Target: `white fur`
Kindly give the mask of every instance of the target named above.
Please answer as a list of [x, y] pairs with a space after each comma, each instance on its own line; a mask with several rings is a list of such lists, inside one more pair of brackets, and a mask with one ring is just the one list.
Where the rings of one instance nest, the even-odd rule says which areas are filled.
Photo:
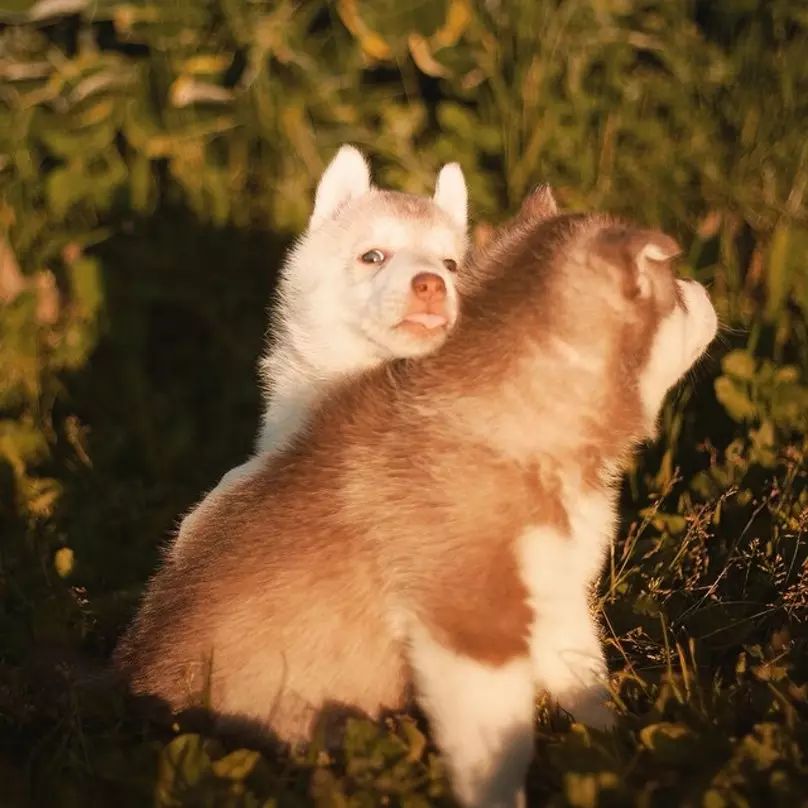
[[433, 198], [434, 202], [449, 215], [456, 225], [465, 229], [467, 222], [467, 189], [464, 176], [458, 163], [449, 163], [444, 166], [439, 173]]
[[642, 375], [640, 388], [643, 404], [650, 423], [655, 421], [666, 393], [698, 358], [715, 335], [717, 328], [717, 316], [704, 287], [694, 282], [678, 280], [677, 284], [685, 303], [685, 309], [677, 305], [663, 321], [656, 332], [647, 365]]
[[668, 260], [674, 256], [654, 243], [648, 243], [643, 249], [638, 256], [638, 260], [642, 263], [644, 259], [649, 259], [655, 261], [663, 261]]
[[515, 660], [503, 666], [491, 666], [457, 654], [437, 643], [422, 626], [414, 625], [411, 632], [411, 662], [421, 703], [429, 716], [431, 729], [448, 765], [454, 792], [462, 805], [477, 808], [516, 808], [524, 805], [524, 777], [532, 754], [534, 689], [530, 661], [526, 658]]
[[314, 230], [327, 220], [334, 217], [340, 208], [352, 199], [362, 196], [370, 190], [371, 184], [369, 167], [363, 155], [353, 146], [343, 145], [326, 169], [317, 187], [313, 211], [309, 223], [309, 229]]
[[526, 530], [519, 540], [517, 550], [522, 574], [536, 619], [531, 630], [530, 647], [533, 670], [537, 686], [548, 691], [561, 707], [583, 723], [602, 728], [612, 726], [613, 715], [606, 706], [609, 697], [607, 671], [597, 624], [590, 607], [591, 589], [596, 580], [615, 529], [615, 510], [612, 496], [565, 491], [565, 504], [570, 510], [570, 535], [563, 534], [553, 527], [537, 526]]
[[[288, 255], [279, 281], [279, 305], [273, 320], [273, 344], [260, 363], [260, 373], [269, 397], [256, 447], [258, 453], [281, 449], [304, 424], [312, 407], [329, 385], [391, 359], [427, 354], [441, 345], [446, 335], [440, 332], [425, 338], [395, 328], [405, 315], [412, 279], [423, 271], [441, 277], [447, 289], [446, 309], [452, 326], [456, 320], [459, 305], [454, 275], [444, 265], [445, 258], [461, 262], [467, 246], [465, 208], [460, 222], [435, 203], [426, 217], [408, 215], [397, 198], [373, 189], [344, 203], [336, 216], [307, 231]], [[357, 258], [371, 249], [382, 249], [389, 257], [379, 270], [361, 263]], [[458, 181], [466, 188], [458, 167], [447, 175], [450, 190], [456, 198]], [[448, 190], [440, 198], [453, 199]], [[454, 215], [460, 216], [460, 208], [455, 204]]]
[[[461, 169], [456, 163], [445, 165], [439, 174], [433, 201], [427, 202], [425, 215], [412, 215], [404, 199], [372, 188], [368, 165], [361, 153], [352, 146], [343, 146], [325, 170], [316, 191], [314, 209], [307, 229], [289, 253], [280, 272], [277, 306], [271, 324], [272, 343], [258, 365], [266, 400], [253, 458], [226, 473], [216, 488], [207, 495], [208, 503], [260, 467], [260, 457], [282, 450], [305, 425], [312, 410], [331, 385], [394, 358], [418, 356], [433, 352], [444, 342], [445, 331], [423, 336], [397, 328], [407, 310], [413, 277], [424, 272], [439, 276], [446, 286], [446, 311], [451, 329], [458, 315], [459, 305], [455, 275], [442, 263], [449, 258], [460, 264], [467, 248], [466, 187]], [[358, 258], [371, 249], [382, 249], [389, 257], [381, 268], [365, 265]], [[192, 510], [181, 524], [174, 546], [181, 544], [189, 530], [185, 523], [195, 515]]]
[[[594, 493], [580, 481], [564, 476], [562, 500], [570, 521], [569, 535], [553, 527], [541, 525], [526, 530], [517, 542], [520, 568], [535, 614], [530, 641], [531, 657], [537, 686], [547, 689], [563, 708], [584, 723], [603, 728], [611, 726], [615, 717], [607, 707], [608, 695], [607, 669], [600, 642], [598, 626], [590, 607], [591, 592], [616, 529], [616, 489]], [[649, 423], [655, 420], [666, 393], [702, 353], [717, 331], [717, 317], [704, 288], [696, 282], [677, 281], [685, 306], [677, 305], [659, 326], [640, 380], [640, 392]]]

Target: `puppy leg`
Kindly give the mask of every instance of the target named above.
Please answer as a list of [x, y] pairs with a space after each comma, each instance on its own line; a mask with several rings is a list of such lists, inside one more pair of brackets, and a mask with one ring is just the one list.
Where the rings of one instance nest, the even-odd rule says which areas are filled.
[[575, 720], [600, 729], [607, 729], [614, 724], [615, 714], [606, 706], [609, 701], [608, 676], [597, 625], [585, 596], [580, 593], [578, 597], [555, 602], [537, 601], [536, 608], [540, 615], [534, 628], [531, 650], [537, 686], [547, 690], [564, 710], [572, 714]]
[[526, 657], [518, 658], [500, 666], [490, 665], [456, 653], [437, 642], [420, 626], [412, 635], [411, 660], [420, 702], [430, 721], [431, 729], [447, 763], [455, 795], [462, 805], [475, 808], [518, 808], [525, 805], [524, 783], [533, 748], [534, 690], [530, 660]]
[[578, 721], [599, 728], [609, 728], [614, 722], [614, 715], [606, 705], [609, 700], [608, 673], [597, 623], [592, 611], [589, 595], [592, 580], [597, 574], [598, 558], [587, 545], [567, 535], [560, 535], [551, 530], [543, 530], [527, 536], [523, 548], [523, 564], [531, 593], [535, 617], [531, 633], [530, 649], [536, 686], [547, 690], [556, 701]]

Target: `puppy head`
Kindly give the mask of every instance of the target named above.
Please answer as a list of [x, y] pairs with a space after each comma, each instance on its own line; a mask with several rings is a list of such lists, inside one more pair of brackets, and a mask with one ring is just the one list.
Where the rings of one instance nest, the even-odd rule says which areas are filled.
[[630, 411], [629, 400], [634, 399], [644, 436], [651, 434], [666, 393], [700, 357], [717, 333], [717, 316], [704, 287], [695, 281], [676, 278], [672, 261], [681, 251], [677, 243], [662, 232], [638, 228], [601, 217], [583, 217], [567, 230], [572, 234], [567, 244], [560, 245], [561, 286], [574, 293], [565, 295], [570, 339], [592, 346], [591, 353], [609, 359], [604, 365], [607, 375], [602, 383], [613, 388], [612, 400], [625, 411]]
[[541, 427], [545, 445], [554, 440], [564, 452], [579, 444], [597, 448], [598, 457], [618, 459], [635, 442], [652, 436], [664, 395], [698, 358], [715, 335], [718, 320], [703, 287], [694, 282], [675, 278], [672, 261], [679, 251], [678, 244], [661, 232], [642, 229], [599, 215], [559, 215], [542, 202], [536, 211], [523, 212], [494, 237], [479, 257], [478, 274], [485, 279], [477, 294], [467, 297], [465, 323], [453, 344], [456, 348], [440, 355], [446, 364], [458, 355], [453, 371], [466, 380], [471, 360], [492, 371], [479, 375], [495, 392], [526, 384], [516, 401], [535, 399], [537, 407], [557, 428]]
[[310, 224], [299, 244], [295, 261], [298, 291], [322, 312], [321, 324], [334, 330], [334, 340], [342, 330], [364, 337], [376, 358], [421, 356], [438, 348], [455, 325], [458, 315], [457, 275], [467, 247], [467, 195], [464, 175], [457, 164], [449, 164], [440, 169], [433, 198], [376, 189], [371, 185], [369, 168], [361, 153], [351, 146], [343, 146], [326, 170], [318, 186]]

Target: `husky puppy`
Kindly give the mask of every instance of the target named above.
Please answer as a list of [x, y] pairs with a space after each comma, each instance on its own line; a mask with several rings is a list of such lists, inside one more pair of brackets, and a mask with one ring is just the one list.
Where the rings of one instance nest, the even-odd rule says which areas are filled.
[[340, 149], [320, 179], [308, 227], [289, 253], [280, 272], [277, 303], [271, 314], [269, 345], [259, 364], [259, 375], [266, 402], [253, 458], [226, 473], [215, 489], [182, 520], [174, 545], [184, 544], [189, 527], [224, 489], [262, 464], [266, 453], [281, 450], [308, 419], [310, 413], [331, 385], [390, 359], [425, 355], [440, 347], [457, 322], [459, 309], [457, 272], [467, 250], [467, 187], [458, 163], [447, 164], [439, 171], [433, 198], [373, 188], [368, 163], [357, 149], [347, 144]]
[[[307, 229], [286, 260], [280, 276], [277, 305], [271, 315], [269, 346], [258, 366], [266, 403], [256, 447], [256, 455], [283, 448], [307, 420], [310, 411], [331, 386], [391, 359], [422, 356], [438, 350], [456, 324], [462, 299], [478, 287], [484, 273], [465, 266], [457, 273], [467, 249], [467, 187], [458, 163], [446, 164], [438, 174], [433, 199], [373, 188], [366, 160], [355, 147], [343, 146], [326, 170], [317, 189], [314, 209]], [[541, 185], [526, 199], [516, 216], [484, 249], [501, 248], [503, 239], [515, 237], [526, 224], [557, 214], [557, 206], [549, 186]]]
[[279, 286], [279, 305], [275, 308], [270, 327], [271, 343], [260, 364], [260, 374], [268, 402], [257, 443], [257, 452], [280, 449], [297, 432], [313, 404], [333, 382], [393, 358], [420, 356], [440, 348], [459, 316], [455, 274], [467, 248], [467, 191], [462, 171], [456, 163], [447, 164], [439, 172], [433, 199], [373, 188], [365, 158], [352, 146], [343, 146], [326, 170], [317, 188], [313, 212], [306, 232], [291, 251], [282, 270]]
[[702, 285], [675, 278], [669, 263], [680, 250], [671, 238], [599, 215], [563, 215], [522, 223], [494, 239], [479, 257], [479, 289], [464, 302], [463, 319], [441, 350], [425, 358], [388, 364], [330, 392], [302, 435], [222, 494], [187, 535], [189, 553], [170, 553], [147, 589], [140, 611], [116, 650], [115, 661], [135, 691], [157, 695], [179, 710], [203, 695], [222, 720], [248, 719], [287, 741], [307, 739], [317, 713], [335, 703], [372, 714], [403, 706], [411, 684], [447, 762], [455, 794], [463, 806], [523, 806], [523, 781], [532, 751], [535, 690], [545, 689], [578, 720], [602, 727], [611, 723], [604, 656], [588, 597], [616, 528], [617, 481], [632, 448], [652, 435], [664, 394], [704, 351], [716, 332], [717, 317]]

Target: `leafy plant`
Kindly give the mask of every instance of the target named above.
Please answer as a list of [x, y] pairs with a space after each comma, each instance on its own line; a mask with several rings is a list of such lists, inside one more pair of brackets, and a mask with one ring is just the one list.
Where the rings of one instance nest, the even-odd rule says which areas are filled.
[[725, 326], [723, 354], [680, 388], [662, 415], [659, 441], [639, 459], [624, 492], [622, 527], [598, 593], [620, 721], [617, 732], [606, 736], [572, 724], [547, 701], [541, 703], [530, 801], [544, 805], [799, 805], [806, 799], [808, 590], [806, 439], [808, 404], [808, 219], [804, 197], [808, 180], [808, 73], [804, 68], [808, 15], [802, 0], [663, 3], [652, 0], [416, 0], [412, 2], [209, 0], [6, 0], [0, 13], [0, 682], [0, 774], [4, 804], [100, 804], [337, 806], [450, 804], [444, 774], [424, 728], [405, 715], [383, 725], [349, 720], [337, 751], [236, 749], [198, 727], [153, 725], [98, 681], [98, 673], [178, 515], [248, 451], [258, 411], [253, 365], [261, 347], [272, 278], [283, 248], [307, 217], [314, 182], [338, 144], [349, 140], [371, 152], [380, 184], [420, 192], [430, 189], [440, 162], [459, 160], [471, 184], [472, 209], [480, 221], [503, 219], [536, 182], [550, 182], [566, 207], [608, 209], [672, 231], [684, 247], [683, 271], [707, 283]]

